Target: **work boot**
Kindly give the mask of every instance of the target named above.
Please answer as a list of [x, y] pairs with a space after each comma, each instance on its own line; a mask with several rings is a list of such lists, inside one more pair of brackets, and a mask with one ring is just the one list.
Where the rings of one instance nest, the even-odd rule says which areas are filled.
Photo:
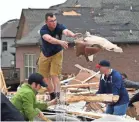
[[51, 92], [53, 93], [50, 93], [50, 100], [52, 100], [56, 98], [56, 96], [55, 92]]

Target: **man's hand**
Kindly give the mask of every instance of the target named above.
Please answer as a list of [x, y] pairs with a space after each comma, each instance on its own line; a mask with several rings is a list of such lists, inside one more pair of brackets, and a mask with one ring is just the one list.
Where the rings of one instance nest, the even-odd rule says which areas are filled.
[[65, 49], [69, 48], [68, 47], [68, 42], [64, 41], [61, 41], [59, 42], [61, 46]]
[[46, 117], [44, 115], [41, 111], [38, 115], [38, 117], [42, 119], [44, 121], [49, 122], [53, 122], [50, 120]]
[[57, 103], [57, 99], [54, 99], [52, 100], [46, 104], [49, 106], [58, 104]]
[[44, 115], [41, 111], [38, 115], [39, 118], [42, 118]]
[[75, 35], [74, 33], [72, 37], [76, 38], [77, 37], [80, 35], [83, 35], [80, 33], [75, 33]]

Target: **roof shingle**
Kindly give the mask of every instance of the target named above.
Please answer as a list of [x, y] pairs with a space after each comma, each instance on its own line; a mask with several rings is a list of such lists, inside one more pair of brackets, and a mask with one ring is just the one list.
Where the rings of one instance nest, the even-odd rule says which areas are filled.
[[15, 38], [16, 37], [17, 29], [19, 21], [20, 20], [15, 19], [13, 20], [11, 20], [3, 24], [1, 28], [1, 37], [4, 38], [10, 38], [8, 37]]
[[[31, 33], [28, 36], [18, 41], [17, 44], [21, 43], [28, 43], [29, 41], [27, 40], [30, 40], [30, 42], [35, 43], [39, 41], [40, 37], [37, 33], [37, 32], [41, 27], [43, 25], [42, 21], [44, 21], [44, 17], [45, 13], [49, 11], [52, 12], [57, 13], [57, 18], [60, 23], [64, 24], [71, 30], [75, 32], [84, 33], [87, 31], [89, 31], [93, 34], [99, 35], [104, 37], [115, 43], [139, 43], [139, 12], [138, 10], [139, 0], [131, 0], [133, 1], [127, 0], [102, 0], [96, 0], [68, 0], [63, 4], [59, 4], [61, 5], [51, 7], [51, 9], [44, 9], [24, 10], [25, 16], [27, 19]], [[64, 16], [62, 15], [63, 11], [67, 12], [72, 10], [82, 15], [80, 16]], [[81, 4], [81, 7], [73, 7], [77, 4]], [[133, 6], [133, 10], [129, 10], [131, 5]], [[73, 39], [67, 38], [71, 40]]]

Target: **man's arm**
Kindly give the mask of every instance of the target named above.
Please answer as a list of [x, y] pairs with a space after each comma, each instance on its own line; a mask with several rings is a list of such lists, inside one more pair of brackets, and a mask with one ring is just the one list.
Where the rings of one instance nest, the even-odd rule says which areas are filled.
[[65, 49], [69, 48], [68, 47], [68, 42], [56, 39], [57, 38], [54, 38], [48, 34], [46, 34], [42, 36], [43, 39], [48, 42], [52, 44], [58, 44], [60, 45]]
[[58, 102], [57, 101], [55, 98], [54, 100], [52, 100], [46, 103], [44, 102], [40, 102], [36, 101], [35, 106], [35, 107], [41, 109], [39, 110], [44, 110], [49, 106], [54, 105]]
[[68, 42], [56, 39], [57, 38], [53, 38], [51, 35], [50, 36], [46, 30], [41, 30], [40, 33], [43, 39], [48, 42], [52, 44], [58, 44], [60, 45], [65, 49], [69, 48], [68, 47]]
[[76, 34], [75, 34], [71, 31], [67, 29], [64, 29], [63, 32], [64, 35], [67, 36], [72, 37], [76, 37]]
[[60, 45], [61, 40], [59, 40], [55, 38], [54, 38], [48, 34], [44, 34], [42, 37], [44, 40], [52, 44], [59, 44]]
[[22, 97], [23, 103], [22, 108], [23, 106], [24, 113], [26, 117], [30, 120], [33, 120], [33, 118], [39, 115], [40, 111], [39, 109], [35, 108], [34, 107], [34, 99], [31, 93], [30, 94], [26, 94], [26, 95]]

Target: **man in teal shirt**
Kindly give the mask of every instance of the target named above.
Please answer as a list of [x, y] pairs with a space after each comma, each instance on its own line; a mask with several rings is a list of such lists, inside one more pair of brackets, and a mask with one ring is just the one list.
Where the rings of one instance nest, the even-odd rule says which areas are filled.
[[40, 110], [43, 110], [47, 108], [48, 106], [53, 105], [56, 103], [56, 100], [51, 101], [46, 103], [41, 103], [36, 101], [36, 97], [37, 91], [42, 87], [40, 86], [47, 87], [47, 83], [46, 85], [44, 81], [43, 83], [43, 76], [38, 73], [33, 73], [35, 74], [31, 74], [28, 79], [28, 84], [23, 84], [12, 99], [11, 101], [20, 112], [22, 113], [26, 120], [30, 120], [31, 121], [36, 117], [42, 118], [43, 116], [43, 115]]

